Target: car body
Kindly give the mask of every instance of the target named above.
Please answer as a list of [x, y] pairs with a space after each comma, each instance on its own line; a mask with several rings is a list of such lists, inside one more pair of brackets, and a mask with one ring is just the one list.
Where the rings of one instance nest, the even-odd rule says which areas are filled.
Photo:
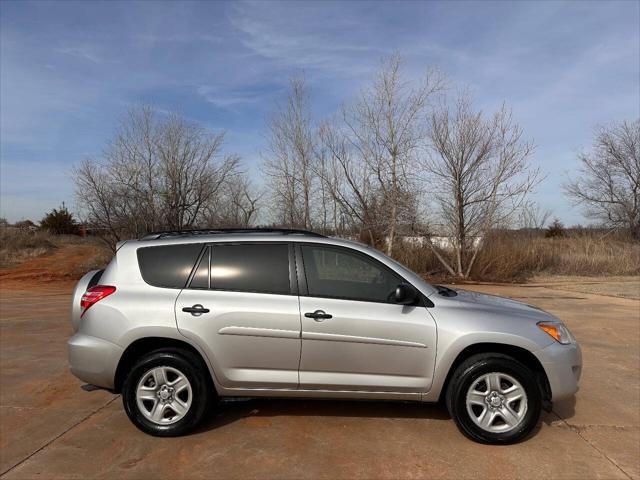
[[[487, 417], [478, 408], [493, 412], [509, 399], [500, 393], [519, 386], [530, 392], [522, 408], [519, 399], [514, 405], [538, 419], [540, 405], [549, 409], [551, 402], [576, 393], [581, 372], [581, 351], [576, 341], [557, 318], [533, 306], [498, 297], [434, 286], [381, 252], [360, 243], [298, 231], [247, 231], [163, 233], [119, 244], [116, 255], [104, 271], [87, 273], [78, 283], [73, 293], [72, 320], [75, 333], [68, 343], [71, 372], [83, 381], [121, 393], [134, 366], [145, 355], [168, 349], [186, 352], [203, 370], [213, 396], [255, 396], [390, 399], [436, 402], [450, 394], [449, 411], [454, 411], [452, 382], [460, 383], [456, 373], [472, 358], [499, 364], [501, 357], [527, 369], [526, 375], [508, 369], [485, 406], [467, 408], [470, 417]], [[503, 418], [497, 413], [491, 432], [463, 432], [477, 440], [493, 443], [510, 443], [524, 434], [498, 429]], [[152, 434], [179, 434], [168, 416], [162, 429], [140, 427]], [[517, 379], [521, 376], [533, 379], [536, 392]], [[104, 295], [104, 286], [114, 289], [93, 303], [90, 295]], [[475, 386], [490, 391], [488, 380]], [[564, 337], [556, 340], [548, 329], [560, 333]], [[161, 392], [154, 391], [153, 410]], [[158, 388], [151, 373], [150, 388]]]

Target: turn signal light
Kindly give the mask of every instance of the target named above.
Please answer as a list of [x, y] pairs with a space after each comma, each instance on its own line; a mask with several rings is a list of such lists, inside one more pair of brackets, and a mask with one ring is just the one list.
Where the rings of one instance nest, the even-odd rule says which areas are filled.
[[558, 342], [562, 344], [568, 344], [572, 342], [572, 337], [568, 329], [564, 325], [560, 323], [550, 322], [541, 322], [537, 324], [539, 328], [552, 337]]

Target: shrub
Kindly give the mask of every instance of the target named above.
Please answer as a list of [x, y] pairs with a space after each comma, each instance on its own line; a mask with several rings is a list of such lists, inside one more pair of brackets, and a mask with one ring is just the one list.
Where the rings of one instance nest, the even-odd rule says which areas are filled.
[[557, 217], [552, 223], [546, 230], [545, 236], [546, 238], [563, 237], [565, 234], [565, 228], [564, 226]]
[[79, 228], [77, 223], [74, 218], [72, 213], [70, 213], [63, 202], [59, 209], [54, 208], [51, 212], [47, 213], [40, 223], [41, 228], [55, 234], [79, 234]]

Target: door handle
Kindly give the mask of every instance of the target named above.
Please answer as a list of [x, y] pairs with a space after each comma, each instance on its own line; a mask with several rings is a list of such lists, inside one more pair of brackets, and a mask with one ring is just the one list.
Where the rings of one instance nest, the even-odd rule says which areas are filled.
[[320, 322], [326, 319], [331, 319], [333, 315], [324, 312], [323, 310], [317, 310], [313, 312], [308, 312], [303, 315], [307, 318], [312, 318], [316, 321]]
[[209, 309], [205, 308], [200, 304], [196, 304], [191, 307], [183, 307], [182, 310], [184, 312], [190, 313], [194, 316], [198, 316], [204, 313], [209, 313], [210, 311]]

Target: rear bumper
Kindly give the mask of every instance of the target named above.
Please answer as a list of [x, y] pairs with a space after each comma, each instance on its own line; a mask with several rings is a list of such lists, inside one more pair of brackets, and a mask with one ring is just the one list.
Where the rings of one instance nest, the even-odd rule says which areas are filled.
[[579, 383], [582, 371], [582, 356], [580, 346], [576, 343], [565, 345], [555, 343], [535, 352], [545, 371], [550, 385], [552, 397], [551, 400], [555, 401], [569, 397], [575, 394], [579, 389]]
[[101, 387], [109, 389], [113, 388], [116, 369], [123, 352], [123, 350], [120, 346], [99, 338], [80, 333], [76, 333], [68, 342], [68, 354], [70, 369], [73, 374], [82, 381]]

